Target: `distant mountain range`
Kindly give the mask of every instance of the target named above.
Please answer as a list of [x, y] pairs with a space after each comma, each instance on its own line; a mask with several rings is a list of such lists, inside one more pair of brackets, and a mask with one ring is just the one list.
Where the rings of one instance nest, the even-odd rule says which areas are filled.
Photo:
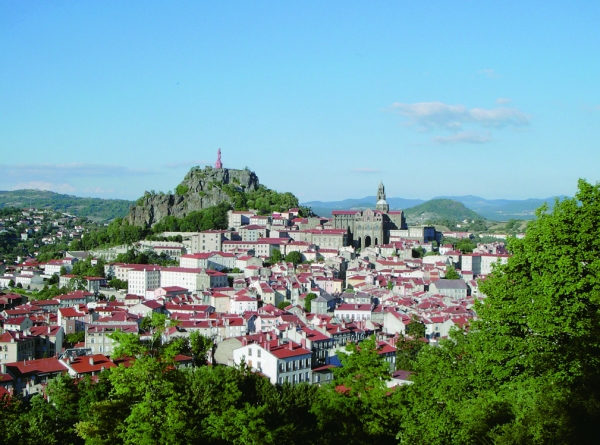
[[125, 217], [129, 211], [130, 206], [135, 203], [131, 201], [114, 199], [88, 198], [78, 197], [70, 195], [60, 194], [51, 191], [33, 190], [15, 190], [13, 191], [0, 191], [0, 208], [9, 207], [46, 209], [70, 214], [81, 217], [87, 217], [91, 219], [99, 221], [104, 220], [110, 220], [119, 217]]
[[[462, 203], [466, 207], [487, 219], [501, 221], [512, 219], [533, 219], [535, 215], [535, 210], [546, 203], [550, 209], [554, 206], [555, 197], [543, 199], [509, 200], [503, 199], [489, 200], [476, 196], [469, 195], [465, 196], [439, 196], [433, 200], [444, 200], [448, 199]], [[332, 211], [346, 209], [358, 209], [375, 208], [376, 196], [368, 196], [363, 198], [324, 202], [316, 201], [301, 203], [301, 205], [311, 207], [314, 212], [322, 216], [330, 216]], [[427, 202], [426, 200], [397, 198], [387, 198], [390, 209], [401, 209], [405, 210]], [[558, 198], [565, 198], [564, 195]]]

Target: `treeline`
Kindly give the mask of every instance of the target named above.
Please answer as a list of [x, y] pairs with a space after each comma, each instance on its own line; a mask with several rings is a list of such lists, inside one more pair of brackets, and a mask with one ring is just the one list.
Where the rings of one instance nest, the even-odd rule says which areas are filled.
[[227, 184], [222, 186], [222, 190], [232, 199], [233, 206], [235, 210], [244, 210], [255, 209], [261, 214], [268, 214], [274, 212], [283, 212], [293, 208], [300, 208], [297, 197], [289, 192], [280, 193], [273, 190], [269, 189], [263, 185], [259, 185], [258, 189], [248, 192], [241, 190], [232, 184]]
[[165, 232], [194, 232], [206, 230], [221, 229], [226, 229], [228, 226], [228, 212], [232, 207], [227, 203], [223, 202], [215, 206], [200, 210], [191, 212], [184, 217], [180, 218], [171, 215], [167, 216], [151, 228], [154, 234]]
[[22, 216], [22, 209], [17, 207], [10, 206], [6, 207], [2, 207], [0, 204], [0, 218], [5, 218], [13, 216]]
[[191, 212], [183, 218], [168, 216], [152, 227], [146, 227], [131, 225], [127, 219], [118, 218], [111, 222], [108, 226], [90, 230], [81, 240], [71, 244], [70, 249], [75, 250], [90, 250], [119, 245], [131, 245], [147, 237], [166, 231], [188, 231], [192, 232], [215, 229], [227, 229], [228, 221], [227, 211], [231, 208], [227, 203], [222, 203], [209, 208]]
[[[142, 341], [137, 335], [118, 332], [112, 335], [120, 343], [114, 355], [136, 357], [127, 365], [104, 370], [95, 382], [88, 378], [76, 382], [67, 375], [54, 379], [47, 387], [48, 400], [36, 395], [29, 403], [6, 398], [1, 403], [0, 429], [5, 432], [0, 437], [0, 444], [70, 443], [75, 444], [189, 444], [198, 443], [221, 444], [373, 444], [395, 444], [402, 411], [402, 391], [388, 391], [384, 378], [389, 372], [388, 365], [376, 351], [376, 343], [373, 339], [365, 340], [361, 349], [353, 348], [350, 355], [342, 355], [344, 366], [336, 374], [336, 385], [317, 386], [306, 383], [295, 385], [272, 385], [266, 376], [252, 372], [246, 367], [206, 366], [206, 356], [213, 342], [195, 332], [189, 339], [179, 338], [164, 344], [160, 340], [166, 317], [156, 314], [142, 322], [148, 341]], [[176, 368], [175, 355], [183, 352], [192, 357], [194, 367], [185, 369]]]

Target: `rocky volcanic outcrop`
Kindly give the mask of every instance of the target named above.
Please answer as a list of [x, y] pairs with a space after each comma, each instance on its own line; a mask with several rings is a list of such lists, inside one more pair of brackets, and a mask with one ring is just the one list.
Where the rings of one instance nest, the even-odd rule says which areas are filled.
[[146, 225], [150, 226], [158, 222], [166, 216], [170, 215], [180, 218], [191, 212], [217, 205], [223, 202], [231, 202], [231, 198], [221, 188], [229, 184], [239, 190], [250, 192], [259, 189], [259, 180], [255, 173], [248, 170], [220, 169], [209, 167], [204, 168], [194, 167], [186, 175], [182, 182], [177, 186], [175, 194], [152, 194], [147, 192], [130, 208], [130, 212], [127, 218], [130, 224], [140, 226]]

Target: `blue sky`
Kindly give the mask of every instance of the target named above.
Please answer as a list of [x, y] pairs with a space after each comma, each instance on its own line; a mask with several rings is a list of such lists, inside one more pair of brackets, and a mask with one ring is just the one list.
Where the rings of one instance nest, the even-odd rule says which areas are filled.
[[343, 1], [111, 2], [0, 2], [0, 190], [40, 188], [82, 196], [135, 199], [146, 190], [172, 191], [192, 165], [214, 164], [218, 147], [226, 168], [252, 168], [267, 187], [295, 193], [301, 201], [333, 200], [374, 195], [381, 179], [389, 196], [426, 199], [440, 195], [478, 195], [487, 198], [538, 198], [575, 193], [577, 178], [600, 181], [600, 34], [598, 28], [600, 2], [432, 1], [357, 2]]

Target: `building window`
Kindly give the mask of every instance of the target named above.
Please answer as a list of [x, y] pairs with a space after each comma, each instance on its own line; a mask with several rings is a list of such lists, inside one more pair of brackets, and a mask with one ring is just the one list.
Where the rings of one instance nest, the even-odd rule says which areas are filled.
[[249, 357], [252, 356], [252, 349], [249, 348], [248, 351], [248, 355]]

